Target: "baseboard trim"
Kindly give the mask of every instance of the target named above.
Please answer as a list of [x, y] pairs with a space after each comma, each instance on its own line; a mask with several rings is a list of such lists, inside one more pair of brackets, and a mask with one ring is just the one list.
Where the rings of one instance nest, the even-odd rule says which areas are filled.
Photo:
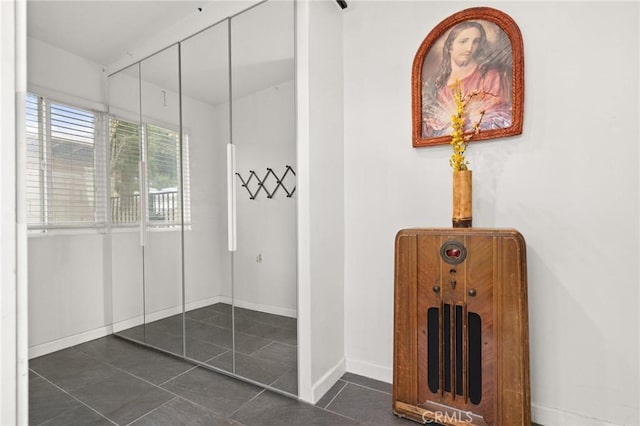
[[392, 383], [393, 379], [393, 369], [364, 361], [347, 358], [346, 367], [346, 371], [355, 374], [361, 375], [370, 378], [388, 383]]
[[[296, 309], [285, 308], [277, 306], [260, 304], [252, 302], [240, 300], [236, 300], [234, 305], [237, 307], [254, 310], [267, 313], [272, 314], [293, 318], [297, 318], [297, 314]], [[232, 298], [227, 296], [219, 296], [221, 302], [229, 304], [233, 303], [232, 302]]]
[[[94, 329], [33, 346], [29, 348], [29, 359], [31, 359], [73, 346], [106, 336], [110, 334], [115, 333], [143, 324], [145, 317], [141, 315], [135, 317], [120, 321]], [[296, 310], [267, 305], [262, 305], [250, 302], [242, 301], [236, 301], [235, 306], [283, 316], [296, 318]], [[231, 304], [231, 298], [226, 296], [215, 296], [189, 303], [185, 307], [186, 311], [197, 309], [217, 303], [224, 303]], [[162, 319], [182, 312], [182, 306], [174, 307], [151, 313], [146, 315], [146, 320], [150, 322]]]
[[328, 371], [317, 381], [312, 385], [311, 394], [312, 401], [308, 401], [315, 405], [324, 395], [342, 376], [346, 371], [346, 361], [343, 357], [337, 364]]
[[29, 348], [29, 359], [31, 359], [86, 342], [103, 337], [112, 333], [112, 326], [104, 326], [96, 329], [80, 333], [60, 339], [34, 346]]
[[602, 419], [592, 418], [579, 414], [548, 407], [544, 407], [536, 404], [532, 404], [532, 422], [545, 426], [621, 426], [621, 424], [610, 422]]

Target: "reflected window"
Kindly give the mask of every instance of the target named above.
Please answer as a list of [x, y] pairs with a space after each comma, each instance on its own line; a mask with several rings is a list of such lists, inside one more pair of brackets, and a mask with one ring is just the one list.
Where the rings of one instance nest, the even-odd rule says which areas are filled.
[[[182, 206], [185, 211], [184, 218], [185, 224], [190, 222], [188, 143], [188, 135], [183, 136], [183, 147], [182, 160], [184, 167], [180, 168], [180, 139], [177, 131], [150, 124], [142, 125], [113, 117], [109, 119], [110, 173], [110, 182], [111, 186], [110, 203], [111, 221], [113, 225], [137, 225], [140, 220], [140, 200], [141, 174], [144, 173], [148, 190], [146, 203], [147, 225], [153, 227], [169, 227], [180, 225], [182, 221]], [[182, 184], [184, 188], [184, 200], [180, 199], [180, 169], [184, 171]], [[140, 162], [140, 158], [146, 158], [145, 162]]]

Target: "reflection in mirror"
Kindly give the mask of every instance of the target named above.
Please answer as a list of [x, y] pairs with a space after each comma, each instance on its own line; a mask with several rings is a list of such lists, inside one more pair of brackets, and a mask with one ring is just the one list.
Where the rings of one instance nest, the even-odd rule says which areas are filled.
[[[228, 20], [218, 24], [181, 42], [182, 110], [184, 140], [188, 142], [190, 150], [191, 204], [191, 216], [184, 233], [185, 267], [186, 333], [185, 338], [186, 356], [203, 363], [210, 363], [219, 357], [231, 353], [233, 341], [230, 304], [231, 298], [231, 255], [227, 248], [227, 188], [226, 147], [230, 140], [229, 109], [229, 65]], [[216, 367], [232, 371], [231, 365], [216, 364]]]
[[[138, 340], [176, 354], [183, 354], [182, 251], [181, 247], [183, 214], [189, 216], [188, 201], [182, 189], [189, 176], [183, 176], [181, 162], [186, 163], [188, 156], [180, 137], [180, 99], [179, 95], [178, 46], [174, 45], [146, 59], [140, 63], [110, 77], [111, 145], [111, 209], [114, 287], [136, 294], [135, 298], [127, 299], [117, 294], [115, 309], [120, 309], [123, 300], [131, 301], [132, 311], [142, 309], [141, 317], [131, 321], [134, 326], [121, 331], [121, 335]], [[131, 253], [135, 248], [136, 254], [124, 257], [124, 253]]]
[[181, 155], [179, 72], [179, 46], [174, 45], [140, 62], [141, 96], [141, 110], [143, 137], [143, 155], [142, 192], [145, 196], [143, 206], [146, 213], [142, 218], [143, 222], [145, 341], [149, 344], [176, 354], [183, 354], [182, 242], [182, 213], [188, 216], [189, 212], [185, 197], [183, 189], [184, 177], [181, 173], [181, 156], [185, 161], [189, 155], [184, 149]]
[[[232, 118], [232, 137], [236, 150], [236, 196], [237, 249], [233, 255], [233, 302], [235, 341], [233, 359], [229, 355], [216, 361], [229, 366], [232, 360], [236, 374], [291, 394], [297, 394], [297, 342], [296, 209], [295, 176], [296, 164], [294, 83], [294, 6], [292, 1], [269, 1], [234, 17], [231, 22]], [[249, 180], [252, 171], [256, 174]]]
[[[267, 1], [188, 38], [110, 77], [111, 143], [111, 205], [114, 311], [120, 335], [289, 394], [297, 395], [297, 320], [296, 171], [293, 1]], [[236, 218], [236, 252], [228, 252], [228, 218]], [[227, 167], [227, 147], [231, 142], [235, 148], [236, 171]], [[236, 186], [236, 203], [228, 210], [227, 196], [228, 182]]]
[[139, 168], [141, 153], [139, 64], [136, 64], [109, 77], [109, 169], [111, 241], [111, 254], [113, 303], [114, 331], [132, 339], [144, 341], [144, 320], [143, 253], [140, 241], [141, 230], [140, 211], [140, 178]]

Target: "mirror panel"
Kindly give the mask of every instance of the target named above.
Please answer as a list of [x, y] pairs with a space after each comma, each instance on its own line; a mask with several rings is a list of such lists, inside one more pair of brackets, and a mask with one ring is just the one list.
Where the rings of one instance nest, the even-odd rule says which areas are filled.
[[140, 176], [139, 163], [141, 156], [140, 98], [139, 64], [135, 64], [109, 77], [109, 188], [110, 192], [109, 207], [111, 234], [111, 267], [114, 331], [134, 340], [144, 341], [144, 322], [143, 251], [141, 243], [140, 198]]
[[218, 24], [181, 42], [182, 97], [183, 101], [183, 139], [188, 143], [190, 151], [190, 172], [191, 216], [185, 227], [185, 242], [186, 356], [193, 359], [232, 372], [232, 363], [221, 362], [230, 358], [232, 347], [231, 294], [231, 256], [227, 246], [227, 174], [226, 153], [227, 145], [230, 140], [229, 87], [229, 59], [228, 20]]
[[181, 155], [182, 140], [180, 135], [179, 48], [176, 44], [140, 62], [141, 98], [141, 113], [143, 137], [143, 174], [142, 191], [144, 195], [143, 208], [146, 213], [142, 218], [144, 245], [144, 286], [145, 342], [154, 346], [179, 355], [183, 354], [183, 327], [182, 209], [183, 201]]
[[[124, 336], [296, 396], [297, 392], [297, 284], [295, 92], [294, 59], [294, 1], [266, 1], [186, 39], [110, 77], [111, 141], [111, 214], [112, 274], [116, 331]], [[228, 227], [227, 183], [229, 178], [235, 187], [236, 252], [228, 251]], [[227, 169], [227, 143], [235, 146], [236, 171]]]
[[269, 1], [233, 17], [231, 23], [232, 119], [232, 137], [236, 150], [236, 194], [237, 249], [233, 254], [233, 289], [235, 342], [234, 372], [239, 375], [292, 394], [297, 394], [297, 265], [295, 172], [296, 166], [294, 52], [294, 6], [292, 1]]

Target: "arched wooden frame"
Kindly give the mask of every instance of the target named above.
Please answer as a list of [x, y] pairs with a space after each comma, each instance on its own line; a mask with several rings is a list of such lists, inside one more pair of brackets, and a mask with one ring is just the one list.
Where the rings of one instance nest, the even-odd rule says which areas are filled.
[[[430, 105], [428, 100], [423, 101], [423, 92], [430, 84], [429, 77], [436, 73], [428, 74], [434, 67], [434, 61], [443, 57], [442, 47], [451, 29], [465, 21], [476, 21], [495, 35], [496, 39], [502, 40], [501, 49], [492, 57], [494, 65], [498, 63], [496, 58], [504, 62], [503, 72], [510, 95], [510, 121], [504, 120], [504, 127], [482, 129], [470, 141], [476, 141], [522, 134], [522, 124], [524, 97], [524, 69], [523, 44], [520, 30], [511, 17], [496, 9], [485, 7], [477, 7], [463, 10], [450, 16], [441, 22], [429, 33], [420, 46], [415, 56], [412, 69], [412, 86], [413, 146], [418, 147], [448, 144], [451, 140], [451, 130], [449, 126], [431, 134], [428, 124]], [[445, 85], [444, 90], [452, 90]], [[447, 112], [453, 113], [455, 109]], [[499, 43], [494, 40], [494, 45]]]

